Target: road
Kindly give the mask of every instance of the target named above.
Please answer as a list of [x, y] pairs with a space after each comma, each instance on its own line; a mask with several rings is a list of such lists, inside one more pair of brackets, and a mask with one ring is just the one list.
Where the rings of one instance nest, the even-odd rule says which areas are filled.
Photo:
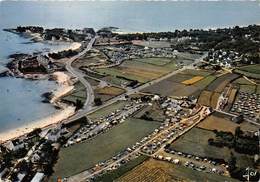
[[195, 114], [195, 115], [189, 118], [185, 119], [182, 120], [181, 123], [185, 123], [187, 121], [191, 121], [189, 120], [196, 121], [193, 124], [186, 128], [171, 139], [160, 147], [160, 149], [156, 150], [158, 151], [153, 154], [153, 156], [154, 156], [163, 151], [167, 144], [170, 144], [181, 136], [189, 131], [195, 126], [199, 124], [207, 115], [204, 114], [208, 108], [204, 106]]
[[[145, 88], [150, 86], [170, 77], [183, 71], [187, 69], [191, 69], [194, 68], [194, 65], [202, 61], [207, 55], [208, 54], [204, 54], [203, 56], [197, 59], [191, 64], [183, 67], [157, 79], [142, 85], [138, 87], [133, 89], [129, 88], [126, 93], [123, 94], [113, 98], [108, 101], [101, 106], [97, 107], [91, 107], [91, 101], [89, 101], [94, 99], [94, 94], [92, 89], [89, 83], [82, 77], [82, 73], [78, 71], [71, 67], [71, 64], [75, 59], [71, 60], [68, 62], [71, 62], [67, 64], [69, 69], [70, 68], [72, 69], [71, 71], [75, 72], [76, 78], [77, 76], [81, 82], [80, 78], [81, 80], [82, 78], [82, 83], [84, 83], [86, 87], [92, 93], [88, 93], [88, 97], [93, 97], [85, 103], [85, 107], [81, 110], [79, 110], [76, 114], [65, 121], [63, 122], [66, 123], [72, 122], [75, 120], [94, 112], [99, 109], [103, 108], [119, 100], [124, 99], [126, 95], [130, 95], [138, 92], [144, 89]], [[76, 60], [78, 58], [86, 53], [89, 49], [83, 53], [79, 56], [77, 54], [77, 56]], [[92, 45], [88, 47], [91, 48], [94, 42], [93, 40], [92, 44], [88, 44], [90, 45]]]
[[[124, 156], [117, 160], [111, 163], [105, 167], [92, 173], [90, 173], [87, 171], [83, 171], [83, 172], [70, 177], [66, 180], [69, 182], [76, 182], [82, 181], [82, 182], [87, 180], [102, 172], [111, 168], [122, 161], [125, 160], [131, 156], [140, 152], [143, 147], [150, 143], [154, 140], [163, 135], [164, 135], [167, 130], [170, 130], [176, 127], [175, 123], [174, 125], [168, 127], [163, 130], [138, 147], [133, 151]], [[197, 124], [205, 117], [203, 113], [208, 109], [206, 107], [202, 107], [199, 112], [193, 116], [189, 118], [184, 119], [183, 122], [187, 120], [189, 120], [197, 116], [197, 114], [199, 114], [199, 120], [183, 131], [177, 136], [172, 139], [171, 141], [175, 140], [179, 137], [184, 134]], [[166, 146], [164, 144], [162, 148]]]
[[85, 86], [87, 95], [86, 98], [86, 100], [82, 109], [73, 116], [69, 119], [71, 120], [73, 120], [83, 117], [81, 116], [92, 109], [92, 105], [94, 101], [94, 92], [89, 82], [85, 79], [83, 74], [75, 68], [72, 67], [72, 62], [79, 58], [85, 54], [91, 49], [96, 39], [96, 37], [95, 37], [91, 39], [91, 40], [83, 51], [69, 59], [66, 63], [66, 67], [67, 71], [71, 73], [74, 77], [78, 78], [79, 81]]
[[[236, 117], [239, 116], [231, 113], [230, 113], [220, 110], [215, 109], [215, 111], [232, 117]], [[255, 125], [260, 126], [260, 123], [258, 123], [246, 118], [244, 118], [244, 120], [250, 123]]]

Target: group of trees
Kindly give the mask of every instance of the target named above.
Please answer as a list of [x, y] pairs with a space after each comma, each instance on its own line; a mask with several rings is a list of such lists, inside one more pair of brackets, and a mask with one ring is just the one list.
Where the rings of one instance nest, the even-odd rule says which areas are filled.
[[95, 98], [94, 101], [95, 105], [98, 106], [102, 105], [103, 103], [101, 99], [102, 98]]
[[22, 33], [23, 33], [29, 30], [30, 31], [34, 33], [43, 33], [44, 29], [43, 27], [35, 26], [29, 26], [21, 27], [23, 26], [18, 26], [16, 29], [17, 32]]
[[249, 136], [244, 134], [240, 127], [237, 127], [234, 135], [230, 132], [216, 131], [214, 131], [216, 135], [216, 139], [209, 138], [208, 143], [209, 145], [213, 145], [219, 147], [225, 147], [234, 148], [235, 151], [240, 153], [247, 154], [251, 155], [258, 154], [259, 151], [258, 138], [257, 136]]
[[202, 30], [198, 29], [182, 30], [183, 31], [175, 30], [174, 32], [142, 33], [115, 35], [117, 38], [130, 41], [133, 40], [147, 40], [150, 38], [160, 40], [161, 38], [170, 40], [171, 39], [185, 37], [190, 37], [189, 41], [178, 43], [173, 47], [180, 51], [185, 50], [192, 44], [198, 47], [202, 50], [217, 49], [231, 50], [239, 52], [244, 54], [248, 53], [252, 54], [259, 51], [260, 43], [259, 44], [260, 38], [260, 26], [254, 25], [246, 27], [239, 27], [237, 26], [233, 28], [227, 28], [212, 30]]
[[70, 50], [59, 51], [61, 52], [55, 53], [49, 53], [48, 56], [54, 59], [56, 59], [69, 58], [76, 55], [77, 53], [78, 55], [78, 52], [74, 50], [68, 49]]

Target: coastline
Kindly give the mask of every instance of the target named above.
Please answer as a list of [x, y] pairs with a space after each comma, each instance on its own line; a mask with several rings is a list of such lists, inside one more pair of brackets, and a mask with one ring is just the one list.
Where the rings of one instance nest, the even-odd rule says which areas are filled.
[[63, 72], [56, 72], [52, 75], [55, 80], [60, 86], [57, 90], [52, 91], [53, 97], [50, 102], [51, 104], [60, 108], [60, 110], [51, 115], [41, 119], [29, 122], [29, 123], [19, 127], [3, 132], [0, 133], [0, 144], [27, 134], [37, 128], [41, 128], [43, 129], [54, 124], [56, 124], [66, 119], [75, 114], [75, 107], [71, 105], [66, 104], [58, 101], [60, 98], [65, 95], [72, 91], [74, 88], [73, 84], [71, 80], [71, 77]]
[[[50, 103], [51, 105], [60, 108], [60, 110], [57, 110], [54, 114], [47, 116], [47, 117], [32, 121], [28, 121], [27, 124], [22, 125], [22, 126], [5, 131], [1, 132], [0, 135], [0, 144], [20, 137], [29, 133], [35, 129], [40, 128], [44, 129], [45, 128], [63, 121], [64, 120], [75, 114], [75, 107], [59, 101], [61, 97], [62, 97], [70, 92], [74, 89], [74, 81], [72, 81], [72, 76], [67, 74], [64, 72], [57, 71], [49, 75], [48, 75], [37, 77], [39, 79], [47, 79], [48, 77], [52, 77], [54, 81], [56, 81], [59, 86], [56, 90], [51, 90], [52, 96]], [[62, 49], [65, 50], [65, 51], [70, 49], [74, 50], [78, 49], [81, 45], [81, 43], [76, 42], [71, 44], [67, 49]], [[24, 79], [30, 79], [34, 76], [32, 75], [26, 75], [25, 74]]]
[[71, 116], [75, 113], [75, 107], [73, 106], [64, 105], [62, 110], [47, 117], [36, 121], [33, 121], [27, 124], [20, 127], [16, 128], [0, 133], [0, 144], [27, 134], [31, 132], [35, 129], [37, 128], [41, 128], [44, 129], [44, 128], [54, 124], [56, 124]]

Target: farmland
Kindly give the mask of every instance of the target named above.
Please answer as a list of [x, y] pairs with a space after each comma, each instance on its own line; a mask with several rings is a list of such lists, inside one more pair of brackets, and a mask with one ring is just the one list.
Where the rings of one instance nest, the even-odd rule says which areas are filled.
[[119, 167], [119, 168], [115, 170], [104, 174], [94, 179], [95, 182], [100, 182], [100, 181], [104, 182], [108, 182], [116, 180], [118, 178], [134, 168], [142, 163], [149, 158], [145, 155], [142, 155], [128, 162], [124, 165]]
[[[211, 145], [208, 144], [208, 139], [215, 139], [215, 134], [213, 131], [196, 127], [192, 129], [189, 132], [182, 136], [176, 141], [171, 144], [170, 148], [181, 152], [190, 154], [204, 158], [204, 157], [209, 158], [221, 160], [222, 158], [226, 162], [230, 159], [231, 151], [236, 156], [237, 160], [237, 165], [240, 167], [251, 166], [252, 168], [253, 164], [253, 157], [248, 155], [238, 153], [233, 150], [226, 147], [218, 147]], [[213, 129], [213, 127], [209, 125], [211, 124], [206, 123], [201, 125], [201, 126], [206, 127], [212, 127], [209, 129]], [[227, 124], [228, 129], [230, 130], [233, 128], [232, 124]], [[213, 124], [217, 127], [224, 127], [217, 124]], [[219, 121], [222, 122], [224, 121]]]
[[213, 78], [211, 79], [212, 81], [205, 89], [201, 94], [199, 97], [198, 103], [202, 105], [209, 106], [215, 108], [217, 105], [219, 97], [224, 90], [227, 85], [234, 80], [240, 76], [235, 74], [230, 73], [226, 73], [214, 79]]
[[182, 83], [186, 85], [191, 85], [203, 79], [205, 77], [200, 76], [196, 76], [192, 78], [184, 81]]
[[236, 127], [240, 126], [242, 131], [257, 131], [258, 127], [257, 127], [246, 122], [244, 122], [240, 124], [234, 123], [236, 122], [231, 121], [231, 118], [223, 114], [215, 112], [200, 123], [198, 126], [200, 128], [213, 131], [214, 130], [230, 132], [234, 134], [235, 132]]
[[151, 181], [156, 182], [177, 181], [209, 181], [213, 182], [224, 181], [236, 181], [236, 180], [226, 177], [215, 174], [211, 174], [207, 173], [199, 172], [182, 166], [176, 165], [166, 162], [150, 159], [150, 160], [146, 161], [135, 168], [121, 177], [117, 180], [115, 180], [120, 182], [127, 181], [132, 182]]
[[257, 65], [250, 65], [242, 67], [239, 68], [235, 70], [235, 72], [246, 76], [251, 78], [260, 79], [260, 64], [255, 64]]
[[235, 100], [237, 92], [237, 89], [233, 88], [234, 89], [231, 89], [227, 104], [227, 106], [225, 108], [226, 111], [229, 111], [231, 108]]
[[98, 88], [94, 89], [95, 98], [100, 98], [102, 102], [104, 102], [116, 96], [123, 94], [126, 91], [123, 89], [118, 87], [112, 86], [106, 86], [102, 88]]
[[[121, 65], [114, 67], [108, 68], [104, 68], [96, 69], [97, 72], [115, 77], [120, 77], [125, 78], [128, 80], [136, 80], [141, 83], [145, 83], [152, 80], [160, 77], [170, 72], [171, 71], [176, 70], [176, 65], [174, 61], [173, 60], [163, 65], [150, 64], [151, 60], [151, 58], [147, 58], [148, 60], [141, 59], [141, 61], [137, 60], [130, 60], [124, 61]], [[165, 61], [162, 61], [158, 60], [159, 58], [156, 60], [157, 64], [160, 64]], [[162, 58], [163, 60], [166, 58]]]
[[[212, 72], [197, 70], [186, 70], [182, 72], [172, 76], [166, 79], [143, 90], [143, 92], [158, 94], [165, 96], [179, 97], [180, 96], [189, 96], [191, 95], [198, 96], [203, 89], [215, 79], [215, 77], [216, 76], [212, 75]], [[190, 82], [189, 85], [183, 84], [187, 82], [187, 83]], [[197, 80], [193, 81], [195, 80], [191, 80], [195, 78]]]
[[220, 95], [221, 94], [217, 92], [213, 92], [205, 90], [200, 94], [198, 102], [201, 105], [208, 106], [214, 108], [217, 106], [218, 100]]
[[137, 61], [150, 64], [159, 66], [163, 66], [164, 65], [171, 62], [171, 61], [175, 61], [173, 59], [165, 58], [143, 58], [141, 59], [134, 59], [132, 60]]
[[216, 92], [220, 93], [223, 92], [223, 91], [227, 84], [239, 77], [239, 75], [230, 73], [227, 73], [223, 75], [214, 80], [207, 88], [208, 91]]
[[[93, 166], [99, 162], [106, 160], [128, 147], [132, 145], [151, 132], [160, 125], [158, 122], [148, 122], [143, 120], [135, 119], [130, 118], [123, 123], [111, 129], [107, 132], [99, 135], [91, 140], [71, 146], [67, 148], [62, 148], [59, 154], [59, 159], [55, 167], [54, 178], [59, 176], [64, 177], [79, 173], [80, 172]], [[79, 156], [85, 156], [80, 158]]]

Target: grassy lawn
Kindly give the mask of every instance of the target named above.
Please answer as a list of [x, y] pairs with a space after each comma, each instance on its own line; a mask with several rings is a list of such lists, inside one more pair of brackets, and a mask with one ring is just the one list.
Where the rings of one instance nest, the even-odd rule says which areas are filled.
[[131, 182], [138, 182], [145, 181], [158, 182], [179, 181], [204, 181], [216, 182], [225, 181], [237, 181], [237, 180], [215, 174], [206, 173], [193, 170], [180, 165], [175, 165], [171, 163], [167, 162], [151, 159], [146, 161], [132, 170], [121, 177], [117, 180], [115, 181], [126, 182], [124, 181]]
[[135, 143], [145, 136], [152, 132], [156, 128], [160, 125], [158, 122], [148, 122], [143, 120], [133, 119], [130, 118], [123, 123], [111, 129], [107, 132], [99, 135], [93, 139], [80, 144], [76, 144], [70, 147], [66, 148], [62, 148], [59, 154], [59, 159], [55, 167], [54, 178], [59, 176], [64, 177], [79, 173], [84, 170], [92, 167], [99, 162], [106, 160]]
[[125, 101], [118, 101], [112, 104], [102, 108], [88, 115], [89, 118], [93, 120], [97, 119], [101, 117], [107, 116], [108, 115], [112, 113], [110, 112], [114, 112], [118, 109], [121, 109], [127, 104], [129, 103]]
[[63, 101], [72, 103], [76, 103], [76, 100], [80, 100], [83, 104], [85, 102], [86, 98], [86, 91], [84, 85], [79, 82], [77, 82], [74, 86], [74, 91], [68, 95], [64, 96], [62, 99]]

